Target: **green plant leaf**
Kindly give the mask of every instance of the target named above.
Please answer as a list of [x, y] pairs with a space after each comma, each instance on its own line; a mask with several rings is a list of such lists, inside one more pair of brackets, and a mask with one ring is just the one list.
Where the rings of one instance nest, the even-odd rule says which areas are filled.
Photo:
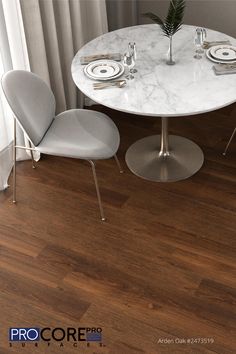
[[164, 23], [166, 28], [169, 35], [169, 36], [173, 36], [180, 28], [182, 24], [184, 14], [185, 6], [185, 0], [171, 0], [166, 19], [165, 19]]
[[186, 4], [185, 0], [171, 0], [170, 3], [167, 15], [164, 22], [160, 17], [159, 17], [153, 13], [149, 12], [142, 15], [149, 18], [156, 23], [159, 24], [165, 36], [170, 37], [174, 35], [175, 33], [181, 29], [182, 22], [183, 20], [184, 12], [186, 5]]
[[142, 15], [144, 16], [151, 19], [152, 20], [159, 25], [160, 25], [161, 28], [164, 33], [165, 28], [164, 21], [163, 23], [162, 19], [153, 13], [149, 12], [150, 13], [146, 13]]
[[149, 12], [144, 14], [143, 15], [143, 16], [149, 18], [155, 22], [160, 25], [163, 25], [164, 24], [161, 18], [154, 14], [154, 13]]

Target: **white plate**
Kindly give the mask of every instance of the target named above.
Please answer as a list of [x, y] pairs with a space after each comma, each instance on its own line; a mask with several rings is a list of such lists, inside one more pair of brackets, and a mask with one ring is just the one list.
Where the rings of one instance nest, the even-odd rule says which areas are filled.
[[120, 68], [116, 61], [109, 60], [99, 60], [95, 61], [92, 61], [94, 62], [88, 64], [86, 68], [86, 72], [91, 76], [95, 77], [96, 78], [105, 78], [109, 77], [114, 76], [120, 71]]
[[210, 48], [210, 55], [216, 59], [225, 61], [229, 62], [228, 61], [236, 60], [236, 48], [232, 46], [228, 45], [217, 45], [219, 46], [214, 46]]
[[207, 58], [213, 62], [218, 63], [227, 64], [225, 63], [232, 64], [236, 63], [236, 60], [223, 60], [217, 59], [212, 56], [210, 52], [211, 48], [209, 48], [206, 52], [206, 54]]
[[88, 64], [84, 69], [84, 71], [85, 75], [89, 77], [91, 79], [104, 81], [113, 79], [117, 78], [123, 74], [124, 70], [124, 68], [122, 64], [112, 60], [98, 60]]
[[124, 67], [122, 65], [121, 71], [114, 76], [106, 78], [96, 78], [92, 76], [91, 76], [84, 70], [86, 76], [91, 79], [93, 80], [100, 81], [107, 81], [116, 79], [123, 75], [124, 71]]

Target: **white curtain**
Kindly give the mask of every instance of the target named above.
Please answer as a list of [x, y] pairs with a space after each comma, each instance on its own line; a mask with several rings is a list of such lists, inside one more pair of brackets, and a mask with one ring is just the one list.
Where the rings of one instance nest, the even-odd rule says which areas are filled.
[[[6, 70], [17, 69], [29, 70], [29, 66], [28, 57], [22, 22], [21, 13], [18, 0], [0, 0], [0, 78]], [[9, 186], [7, 182], [12, 166], [12, 162], [13, 118], [12, 113], [6, 101], [1, 88], [0, 89], [0, 190], [3, 190]], [[17, 128], [17, 143], [24, 145], [25, 141], [24, 136], [21, 130]], [[26, 152], [18, 150], [17, 159], [20, 160], [29, 158]]]
[[[77, 89], [71, 78], [71, 63], [74, 56], [81, 46], [90, 40], [102, 34], [107, 32], [107, 17], [105, 0], [0, 0], [0, 77], [5, 72], [11, 69], [17, 69], [30, 70], [38, 75], [48, 83], [55, 95], [58, 113], [67, 109], [83, 106], [83, 97]], [[0, 88], [0, 191], [8, 187], [7, 181], [12, 167], [12, 142], [13, 134], [12, 130], [13, 122], [12, 115]], [[17, 129], [17, 144], [22, 145], [27, 144], [20, 129]], [[25, 151], [18, 149], [17, 159], [26, 159], [30, 157]]]
[[[5, 101], [4, 96], [2, 90], [0, 90], [0, 190], [4, 190], [8, 186], [7, 182], [8, 176], [10, 173], [12, 165], [12, 123], [10, 119], [5, 119], [5, 117], [10, 117], [11, 113]], [[6, 65], [6, 58], [4, 54], [1, 49], [0, 54], [0, 77], [7, 70], [11, 67]], [[0, 24], [2, 19], [0, 18]], [[9, 64], [11, 63], [9, 60]]]
[[31, 70], [44, 79], [51, 87], [56, 98], [57, 108], [57, 113], [69, 109], [79, 107], [83, 105], [83, 97], [76, 87], [72, 79], [71, 72], [71, 63], [73, 58], [76, 53], [85, 43], [102, 34], [107, 32], [107, 22], [106, 5], [105, 0], [20, 0], [21, 7]]

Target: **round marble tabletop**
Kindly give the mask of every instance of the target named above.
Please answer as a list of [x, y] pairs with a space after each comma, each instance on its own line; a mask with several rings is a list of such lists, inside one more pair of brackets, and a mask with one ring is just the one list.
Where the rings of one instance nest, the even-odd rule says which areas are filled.
[[[96, 102], [111, 108], [122, 111], [137, 114], [150, 116], [173, 117], [196, 114], [219, 109], [236, 101], [236, 75], [228, 75], [216, 76], [212, 68], [214, 64], [204, 56], [200, 61], [193, 58], [195, 49], [193, 43], [196, 27], [185, 25], [173, 38], [173, 55], [176, 65], [172, 66], [166, 65], [166, 61], [168, 49], [168, 38], [164, 37], [158, 25], [151, 24], [130, 27], [107, 33], [86, 44], [76, 55], [73, 60], [71, 69], [73, 79], [78, 88], [87, 96]], [[137, 50], [137, 58], [136, 67], [138, 71], [135, 75], [135, 79], [129, 81], [123, 89], [113, 88], [102, 90], [93, 90], [93, 81], [84, 76], [83, 67], [80, 63], [80, 56], [93, 54], [118, 52], [123, 54], [127, 50], [127, 46], [130, 41], [136, 42]], [[232, 44], [236, 46], [236, 39], [222, 33], [207, 29], [207, 41], [230, 40]]]

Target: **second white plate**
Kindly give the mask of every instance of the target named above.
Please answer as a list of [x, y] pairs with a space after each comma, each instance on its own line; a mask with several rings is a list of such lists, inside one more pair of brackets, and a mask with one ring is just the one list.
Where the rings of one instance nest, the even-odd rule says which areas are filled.
[[213, 62], [218, 63], [222, 63], [227, 64], [225, 63], [232, 64], [236, 63], [236, 59], [234, 60], [226, 60], [218, 59], [214, 58], [211, 54], [211, 49], [213, 48], [209, 48], [206, 52], [206, 54], [207, 58]]
[[229, 61], [236, 60], [236, 49], [234, 46], [228, 45], [219, 45], [217, 46], [213, 46], [210, 50], [211, 55], [215, 58], [220, 60]]

